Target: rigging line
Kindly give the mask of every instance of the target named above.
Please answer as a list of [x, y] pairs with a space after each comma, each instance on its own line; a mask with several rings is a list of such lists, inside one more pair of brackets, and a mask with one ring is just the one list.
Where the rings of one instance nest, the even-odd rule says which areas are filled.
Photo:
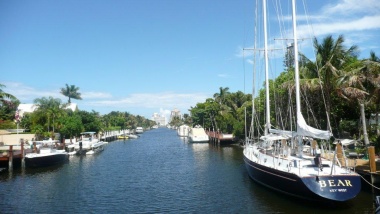
[[[332, 131], [330, 119], [330, 112], [327, 111], [327, 107], [324, 89], [323, 89], [321, 77], [320, 78], [319, 65], [317, 59], [317, 51], [315, 48], [312, 39], [311, 43], [314, 50], [313, 53], [314, 53], [315, 63], [319, 80], [318, 82], [322, 92], [322, 96], [324, 104], [326, 111], [327, 125], [331, 134], [332, 134]], [[308, 11], [304, 0], [302, 2], [304, 7], [305, 15], [307, 23], [307, 24], [311, 30], [307, 31], [309, 32], [309, 37], [311, 38], [315, 38], [315, 34], [314, 31], [313, 26], [309, 21]]]
[[243, 84], [244, 82], [243, 87], [244, 93], [245, 95], [245, 89], [246, 75], [245, 59], [245, 52], [243, 48], [243, 80], [244, 78]]
[[[253, 138], [254, 128], [254, 117], [256, 114], [254, 103], [255, 91], [256, 74], [257, 58], [256, 52], [254, 52], [253, 55], [253, 68], [252, 89], [252, 96], [251, 94], [252, 100], [252, 109], [251, 128], [252, 136]], [[256, 0], [255, 14], [254, 36], [254, 47], [256, 50], [257, 46], [257, 39], [256, 35], [257, 35], [258, 11], [258, 1], [260, 0]]]
[[300, 92], [304, 102], [306, 103], [306, 107], [308, 107], [304, 109], [306, 109], [306, 112], [308, 116], [308, 122], [309, 120], [309, 114], [311, 114], [314, 121], [314, 127], [319, 128], [320, 130], [320, 126], [312, 110], [310, 103], [306, 94], [307, 94], [306, 90], [304, 89], [302, 90], [301, 88]]

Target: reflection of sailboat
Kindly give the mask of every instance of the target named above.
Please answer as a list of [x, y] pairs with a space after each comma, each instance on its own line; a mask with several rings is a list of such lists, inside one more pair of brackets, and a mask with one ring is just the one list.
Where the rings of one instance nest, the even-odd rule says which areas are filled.
[[[319, 152], [315, 156], [306, 155], [303, 143], [303, 139], [310, 139], [316, 147], [317, 143], [314, 139], [323, 140], [329, 140], [331, 136], [331, 132], [321, 130], [308, 126], [301, 113], [300, 103], [297, 38], [295, 8], [295, 0], [292, 0], [293, 20], [294, 48], [296, 96], [297, 122], [297, 129], [295, 132], [276, 130], [270, 130], [269, 103], [269, 86], [266, 87], [267, 100], [265, 134], [259, 142], [248, 141], [243, 150], [245, 164], [250, 177], [255, 181], [274, 190], [293, 196], [309, 200], [320, 201], [346, 201], [355, 197], [361, 191], [361, 185], [360, 176], [356, 173], [347, 168], [342, 167], [335, 157], [332, 161], [321, 158]], [[264, 37], [266, 37], [266, 5], [265, 0], [263, 0], [264, 30]], [[267, 55], [265, 54], [266, 63], [266, 74], [267, 72]], [[265, 44], [265, 53], [267, 51], [267, 45]], [[268, 78], [266, 78], [266, 84], [268, 84]]]

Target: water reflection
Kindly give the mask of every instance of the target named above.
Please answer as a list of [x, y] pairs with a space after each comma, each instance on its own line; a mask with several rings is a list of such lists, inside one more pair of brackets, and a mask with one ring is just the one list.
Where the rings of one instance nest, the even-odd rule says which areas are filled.
[[76, 156], [70, 157], [69, 163], [55, 167], [36, 169], [15, 170], [11, 173], [0, 173], [0, 202], [1, 212], [8, 213], [60, 213], [68, 211], [74, 213], [174, 213], [311, 213], [371, 213], [373, 209], [372, 192], [361, 192], [355, 200], [343, 207], [322, 207], [318, 204], [300, 202], [296, 199], [279, 194], [253, 182], [248, 175], [242, 158], [242, 148], [237, 145], [218, 146], [206, 143], [189, 143], [186, 138], [179, 138], [174, 130], [164, 129], [157, 129], [143, 133], [139, 139], [113, 142], [106, 146], [103, 152], [93, 156]]

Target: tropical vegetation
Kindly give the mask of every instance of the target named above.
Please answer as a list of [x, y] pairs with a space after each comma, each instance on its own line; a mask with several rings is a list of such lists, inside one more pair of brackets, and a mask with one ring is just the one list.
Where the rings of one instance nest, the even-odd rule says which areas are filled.
[[[37, 139], [42, 139], [48, 137], [54, 138], [58, 132], [63, 138], [70, 139], [79, 136], [81, 132], [86, 131], [104, 132], [113, 130], [134, 129], [137, 127], [142, 127], [147, 128], [156, 125], [154, 121], [145, 118], [139, 115], [135, 116], [127, 112], [117, 112], [113, 111], [108, 114], [100, 115], [100, 113], [93, 110], [90, 112], [82, 110], [73, 110], [67, 108], [71, 101], [70, 98], [81, 99], [78, 87], [66, 84], [66, 89], [63, 87], [61, 93], [69, 97], [68, 103], [63, 103], [59, 98], [47, 97], [38, 98], [34, 100], [35, 111], [31, 113], [24, 113], [20, 121], [15, 121], [15, 116], [18, 106], [20, 103], [16, 97], [0, 89], [0, 129], [9, 129], [16, 128], [16, 123], [19, 122], [20, 128], [27, 130], [30, 132], [35, 134]], [[0, 84], [0, 88], [4, 88], [6, 86]]]
[[[300, 53], [300, 74], [301, 96], [303, 97], [302, 112], [308, 124], [318, 128], [332, 131], [335, 138], [352, 138], [363, 141], [363, 133], [360, 112], [360, 105], [364, 106], [370, 142], [375, 145], [378, 151], [380, 144], [380, 129], [379, 125], [380, 97], [380, 60], [373, 51], [368, 58], [358, 59], [358, 46], [345, 47], [345, 37], [341, 35], [336, 39], [329, 35], [320, 41], [315, 38], [313, 42], [316, 53], [316, 60], [311, 60]], [[230, 92], [228, 87], [220, 87], [219, 92], [214, 94], [213, 98], [208, 98], [203, 103], [198, 103], [190, 109], [193, 124], [199, 124], [210, 130], [217, 130], [227, 133], [231, 133], [243, 140], [247, 131], [244, 127], [250, 126], [252, 121], [256, 121], [260, 126], [255, 128], [255, 133], [262, 133], [265, 122], [264, 112], [265, 106], [265, 89], [261, 89], [255, 99], [255, 114], [252, 114], [252, 100], [251, 95], [239, 92]], [[271, 114], [271, 124], [276, 128], [286, 130], [294, 130], [295, 122], [291, 114], [295, 113], [294, 78], [294, 66], [291, 62], [291, 55], [286, 54], [284, 61], [285, 70], [275, 79], [270, 80], [270, 99], [273, 103], [270, 108]], [[368, 124], [369, 118], [377, 121]]]

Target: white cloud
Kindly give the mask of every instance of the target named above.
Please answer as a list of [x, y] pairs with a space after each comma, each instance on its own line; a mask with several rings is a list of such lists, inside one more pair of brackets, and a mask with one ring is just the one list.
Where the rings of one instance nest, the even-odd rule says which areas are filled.
[[204, 102], [208, 96], [202, 93], [187, 93], [164, 92], [160, 93], [144, 93], [132, 94], [124, 98], [108, 100], [90, 101], [91, 105], [98, 106], [109, 106], [126, 107], [124, 108], [132, 107], [153, 108], [157, 108], [159, 107], [167, 109], [171, 109], [175, 107], [182, 109], [183, 108], [188, 108], [192, 105], [194, 105], [198, 102]]
[[[358, 19], [352, 20], [343, 19], [332, 22], [324, 23], [313, 24], [313, 31], [314, 36], [317, 36], [331, 34], [343, 34], [349, 32], [362, 31], [367, 30], [380, 29], [380, 15], [375, 16], [366, 16]], [[305, 25], [300, 25], [297, 30], [301, 38], [310, 35], [310, 27]]]
[[[125, 97], [117, 98], [108, 93], [100, 92], [83, 92], [82, 95], [83, 100], [76, 100], [79, 109], [89, 111], [93, 110], [102, 112], [103, 113], [108, 113], [112, 111], [128, 111], [132, 109], [143, 112], [151, 112], [144, 115], [154, 114], [154, 109], [161, 109], [160, 112], [166, 116], [170, 113], [172, 109], [177, 108], [184, 114], [190, 107], [195, 105], [200, 102], [204, 102], [211, 95], [204, 93], [185, 93], [167, 92], [145, 93], [139, 93], [131, 94]], [[19, 99], [21, 103], [33, 103], [34, 99], [38, 98], [51, 96], [55, 98], [59, 98], [65, 103], [67, 98], [60, 94], [59, 91], [52, 91], [48, 89], [38, 89], [16, 82], [6, 82], [1, 84], [6, 86], [2, 90], [15, 96]]]
[[57, 97], [61, 99], [63, 97], [59, 92], [58, 90], [54, 91], [55, 90], [40, 90], [18, 82], [6, 82], [2, 84], [5, 85], [5, 88], [1, 89], [7, 93], [11, 94], [21, 101], [21, 103], [33, 103], [34, 99], [44, 97], [49, 97], [51, 96], [57, 98]]
[[380, 9], [380, 2], [377, 0], [360, 0], [360, 2], [357, 0], [341, 0], [337, 4], [333, 5], [331, 4], [325, 6], [321, 11], [328, 15], [340, 15], [351, 16], [355, 14], [362, 14], [360, 13], [369, 14], [374, 14], [379, 13]]

